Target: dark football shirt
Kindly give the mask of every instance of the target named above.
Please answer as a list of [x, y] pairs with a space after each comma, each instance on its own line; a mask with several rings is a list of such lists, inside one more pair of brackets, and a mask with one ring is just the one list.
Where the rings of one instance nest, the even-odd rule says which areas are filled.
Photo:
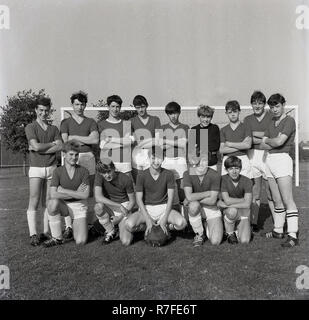
[[246, 192], [247, 193], [252, 193], [252, 189], [253, 185], [252, 181], [248, 178], [242, 175], [241, 174], [238, 183], [236, 187], [232, 181], [232, 180], [228, 174], [222, 176], [221, 181], [221, 192], [227, 192], [231, 198], [243, 198]]
[[[41, 127], [37, 121], [34, 121], [26, 126], [25, 131], [28, 142], [33, 139], [36, 139], [38, 143], [49, 143], [58, 140], [62, 140], [59, 131], [57, 127], [52, 125], [48, 125], [47, 129], [45, 130]], [[35, 151], [29, 151], [30, 167], [47, 167], [55, 165], [57, 162], [56, 157], [56, 153], [50, 154], [46, 154]]]
[[128, 194], [134, 193], [133, 183], [131, 179], [125, 174], [121, 172], [116, 172], [114, 177], [112, 181], [106, 181], [102, 175], [98, 173], [96, 174], [95, 179], [94, 186], [97, 186], [102, 187], [103, 196], [113, 201], [118, 203], [122, 203], [128, 201], [129, 201]]
[[269, 149], [269, 153], [289, 153], [293, 147], [296, 129], [296, 126], [295, 121], [292, 117], [288, 116], [285, 117], [285, 118], [281, 120], [279, 124], [276, 127], [275, 122], [273, 119], [265, 133], [265, 137], [272, 138], [273, 138], [277, 137], [279, 133], [284, 134], [288, 137], [288, 138], [284, 144], [279, 147], [274, 148], [270, 150]]
[[[218, 161], [217, 154], [220, 147], [220, 132], [219, 127], [215, 124], [210, 123], [207, 127], [203, 127], [199, 124], [191, 128], [189, 136], [194, 137], [194, 129], [195, 131], [196, 156], [200, 156], [200, 154], [204, 149], [208, 151], [209, 157], [208, 164], [209, 166], [216, 165]], [[207, 129], [208, 143], [207, 147], [207, 141], [203, 138]], [[189, 139], [189, 143], [193, 145], [188, 148], [193, 147], [194, 142]]]
[[[75, 171], [73, 176], [71, 180], [68, 174], [65, 166], [63, 165], [63, 166], [59, 167], [54, 170], [51, 182], [51, 187], [58, 187], [60, 186], [65, 189], [76, 191], [82, 183], [83, 183], [89, 186], [90, 185], [89, 180], [89, 171], [85, 168], [78, 165], [75, 166]], [[77, 199], [71, 199], [69, 200], [65, 200], [68, 201], [76, 201]]]
[[[248, 116], [244, 119], [244, 124], [251, 130], [251, 134], [253, 137], [253, 131], [264, 132], [265, 132], [267, 128], [271, 125], [272, 119], [270, 112], [266, 111], [266, 112], [262, 120], [260, 122], [254, 114], [252, 114]], [[255, 149], [260, 149], [260, 144], [252, 144], [252, 148]]]
[[143, 201], [145, 205], [156, 205], [163, 204], [167, 203], [168, 197], [168, 189], [175, 189], [175, 185], [174, 174], [169, 170], [162, 168], [159, 176], [157, 180], [154, 180], [150, 172], [150, 169], [147, 169], [141, 172], [137, 175], [136, 192], [143, 192]]
[[204, 176], [202, 181], [200, 181], [199, 177], [196, 175], [190, 175], [188, 170], [185, 172], [183, 178], [183, 183], [184, 187], [191, 187], [194, 194], [195, 193], [210, 191], [220, 191], [220, 187], [221, 177], [219, 173], [214, 170], [210, 168], [208, 168], [208, 170]]
[[[98, 131], [97, 125], [94, 119], [84, 117], [84, 119], [80, 124], [72, 117], [70, 117], [61, 121], [60, 129], [61, 133], [66, 133], [69, 135], [88, 136], [94, 131]], [[85, 144], [80, 147], [80, 152], [83, 153], [88, 152], [92, 152], [92, 145], [88, 144]]]
[[[249, 127], [248, 127], [241, 122], [234, 131], [229, 124], [222, 128], [220, 132], [220, 139], [223, 143], [227, 141], [231, 142], [235, 142], [237, 143], [242, 142], [245, 138], [249, 136], [252, 137], [252, 133]], [[240, 156], [245, 155], [247, 154], [247, 150], [238, 150], [238, 151], [231, 153], [230, 153], [226, 155], [233, 156]]]
[[[163, 125], [162, 124], [161, 128], [163, 131], [163, 139], [165, 138], [169, 140], [173, 140], [176, 141], [179, 139], [185, 138], [188, 139], [188, 134], [189, 126], [181, 123], [175, 128], [174, 128], [168, 123]], [[187, 154], [186, 149], [188, 148], [183, 148], [175, 147], [175, 146], [166, 150], [165, 151], [165, 156], [171, 158], [177, 157], [181, 157], [186, 158]]]

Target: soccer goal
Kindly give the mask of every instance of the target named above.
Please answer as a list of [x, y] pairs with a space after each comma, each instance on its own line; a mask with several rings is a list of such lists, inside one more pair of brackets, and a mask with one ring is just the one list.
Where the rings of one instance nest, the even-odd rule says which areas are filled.
[[[299, 187], [299, 113], [297, 105], [289, 105], [285, 107], [285, 109], [287, 114], [295, 119], [296, 125], [296, 129], [293, 153], [291, 155], [294, 161], [295, 182], [295, 186]], [[182, 106], [181, 109], [180, 121], [190, 126], [191, 127], [199, 123], [199, 120], [197, 116], [197, 106]], [[215, 109], [215, 110], [212, 122], [218, 125], [220, 129], [228, 123], [227, 117], [225, 113], [225, 106], [210, 106]], [[155, 115], [159, 117], [162, 124], [168, 122], [168, 118], [164, 111], [166, 107], [158, 106], [148, 106], [147, 112], [151, 115]], [[98, 121], [98, 112], [107, 110], [107, 107], [87, 107], [85, 110], [85, 115]], [[242, 121], [248, 115], [252, 113], [252, 106], [241, 106], [240, 120]], [[70, 116], [71, 111], [73, 110], [72, 107], [61, 107], [61, 120], [62, 120]], [[129, 110], [130, 111], [135, 111], [134, 107], [126, 107], [122, 106], [121, 111]], [[268, 107], [266, 105], [266, 110]]]

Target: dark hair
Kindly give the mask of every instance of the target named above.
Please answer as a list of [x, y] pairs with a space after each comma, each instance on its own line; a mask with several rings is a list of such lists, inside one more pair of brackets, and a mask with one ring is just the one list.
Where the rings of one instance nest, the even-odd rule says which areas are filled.
[[171, 101], [173, 102], [169, 102], [165, 107], [165, 113], [168, 115], [176, 113], [181, 113], [181, 107], [177, 102]]
[[123, 101], [122, 100], [120, 97], [121, 96], [116, 95], [112, 95], [108, 97], [107, 98], [107, 104], [109, 107], [111, 103], [114, 102], [115, 102], [120, 105], [121, 108], [121, 106]]
[[214, 113], [214, 109], [206, 105], [200, 105], [197, 111], [197, 115], [198, 117], [203, 116], [209, 117], [212, 118]]
[[251, 96], [250, 103], [253, 104], [255, 102], [263, 102], [261, 103], [266, 104], [266, 98], [264, 94], [260, 91], [254, 91], [252, 95]]
[[103, 174], [109, 172], [113, 170], [115, 170], [115, 166], [113, 162], [113, 161], [108, 158], [100, 160], [99, 160], [97, 164], [96, 165], [96, 171]]
[[87, 104], [88, 100], [87, 94], [85, 92], [81, 91], [75, 93], [73, 93], [70, 98], [72, 105], [76, 99], [82, 103], [85, 104]]
[[280, 104], [284, 104], [286, 101], [285, 99], [281, 94], [277, 93], [278, 94], [274, 94], [270, 96], [267, 102], [269, 106], [274, 106], [280, 103]]
[[80, 145], [77, 140], [70, 140], [68, 141], [63, 144], [62, 150], [65, 154], [66, 153], [70, 151], [74, 151], [79, 153], [80, 151]]
[[45, 106], [50, 108], [51, 106], [51, 99], [47, 97], [41, 97], [36, 100], [36, 104], [35, 108], [37, 109], [39, 105]]
[[153, 145], [155, 146], [152, 146], [152, 148], [148, 150], [148, 152], [149, 156], [153, 156], [158, 157], [163, 159], [164, 157], [164, 153], [163, 148], [157, 145]]
[[241, 159], [235, 156], [230, 156], [224, 161], [224, 165], [225, 169], [228, 169], [232, 167], [237, 167], [241, 169], [242, 167], [242, 163]]
[[136, 95], [133, 100], [133, 105], [134, 107], [144, 105], [147, 107], [148, 107], [148, 103], [146, 98], [144, 96], [140, 95]]
[[228, 101], [226, 104], [225, 109], [227, 112], [228, 110], [237, 111], [237, 110], [240, 111], [240, 106], [239, 102], [235, 100], [230, 100], [232, 101]]

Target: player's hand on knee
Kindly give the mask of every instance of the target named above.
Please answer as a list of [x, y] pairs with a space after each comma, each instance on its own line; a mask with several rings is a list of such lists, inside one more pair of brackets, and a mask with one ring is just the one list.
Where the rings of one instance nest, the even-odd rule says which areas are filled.
[[159, 224], [166, 235], [167, 234], [168, 234], [167, 228], [166, 227], [167, 223], [167, 219], [166, 218], [162, 218], [159, 222]]
[[219, 200], [217, 203], [217, 206], [220, 208], [224, 209], [228, 207], [223, 200]]
[[129, 212], [122, 204], [120, 207], [120, 210], [124, 217], [126, 217], [129, 213]]
[[88, 186], [84, 183], [81, 183], [77, 190], [79, 192], [84, 192]]
[[145, 235], [149, 235], [148, 234], [151, 230], [154, 224], [153, 220], [149, 218], [147, 219], [146, 220], [146, 226]]

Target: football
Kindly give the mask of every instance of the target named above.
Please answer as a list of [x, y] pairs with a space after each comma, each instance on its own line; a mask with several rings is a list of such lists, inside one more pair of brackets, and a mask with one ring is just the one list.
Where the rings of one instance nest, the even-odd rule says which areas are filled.
[[170, 237], [166, 234], [165, 234], [160, 225], [154, 225], [148, 235], [145, 235], [145, 240], [147, 244], [154, 247], [158, 247], [163, 246], [168, 242], [169, 238]]

